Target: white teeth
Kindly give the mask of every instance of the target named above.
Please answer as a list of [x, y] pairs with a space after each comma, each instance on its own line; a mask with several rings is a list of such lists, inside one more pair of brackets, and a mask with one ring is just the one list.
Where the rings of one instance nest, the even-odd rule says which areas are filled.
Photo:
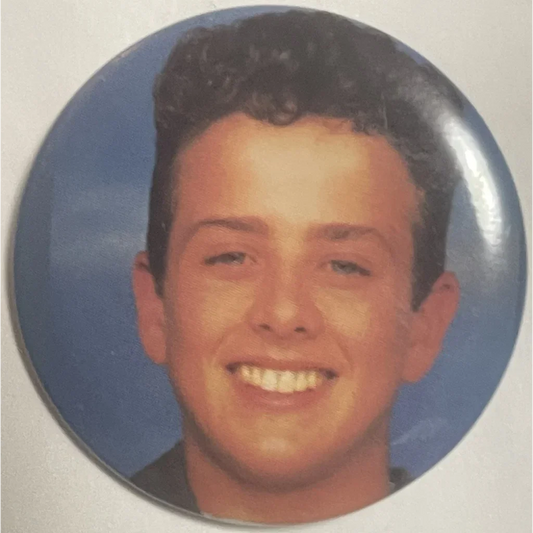
[[298, 372], [297, 375], [295, 386], [295, 390], [298, 391], [305, 391], [307, 388], [307, 380], [306, 373], [304, 372]]
[[242, 365], [240, 371], [241, 369], [241, 374], [243, 378], [245, 381], [249, 381], [251, 379], [252, 373], [251, 369], [250, 367], [246, 365]]
[[287, 394], [305, 391], [309, 389], [315, 389], [323, 382], [324, 378], [322, 374], [315, 370], [310, 370], [294, 372], [290, 371], [279, 371], [271, 369], [264, 369], [256, 366], [248, 365], [240, 365], [237, 374], [244, 382], [267, 391], [277, 392]]
[[261, 388], [268, 391], [275, 391], [277, 388], [278, 379], [277, 378], [277, 372], [269, 369], [264, 371], [263, 377], [261, 385]]
[[261, 369], [257, 367], [253, 367], [251, 370], [251, 377], [249, 381], [252, 384], [260, 387], [262, 383], [262, 375], [263, 373]]
[[314, 389], [317, 387], [318, 383], [318, 376], [316, 372], [309, 372], [307, 376], [307, 384], [308, 388]]
[[283, 371], [278, 381], [278, 391], [284, 393], [292, 393], [295, 388], [296, 376], [294, 372], [288, 371]]

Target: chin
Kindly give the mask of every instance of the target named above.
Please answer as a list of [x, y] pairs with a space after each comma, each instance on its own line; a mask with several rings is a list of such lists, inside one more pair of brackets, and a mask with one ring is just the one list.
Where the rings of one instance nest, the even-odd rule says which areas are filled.
[[281, 492], [288, 491], [307, 486], [333, 475], [346, 456], [346, 450], [320, 450], [319, 443], [309, 443], [305, 446], [299, 445], [279, 439], [271, 438], [251, 447], [238, 442], [230, 443], [228, 447], [223, 450], [217, 445], [211, 442], [209, 446], [212, 459], [232, 476], [246, 483], [271, 491]]
[[245, 463], [239, 460], [238, 464], [233, 464], [233, 470], [232, 474], [245, 482], [268, 491], [277, 492], [288, 492], [299, 488], [306, 487], [320, 480], [328, 475], [328, 469], [325, 465], [301, 461], [297, 464], [290, 460], [280, 460], [274, 461], [271, 459], [260, 458], [252, 463]]

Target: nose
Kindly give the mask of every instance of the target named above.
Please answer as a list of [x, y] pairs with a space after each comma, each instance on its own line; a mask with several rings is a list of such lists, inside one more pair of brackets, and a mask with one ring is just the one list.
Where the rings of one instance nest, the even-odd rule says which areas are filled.
[[307, 339], [314, 338], [321, 332], [323, 325], [323, 318], [306, 288], [305, 279], [295, 273], [286, 273], [282, 275], [271, 274], [265, 277], [256, 294], [249, 318], [252, 327], [259, 335], [281, 339]]

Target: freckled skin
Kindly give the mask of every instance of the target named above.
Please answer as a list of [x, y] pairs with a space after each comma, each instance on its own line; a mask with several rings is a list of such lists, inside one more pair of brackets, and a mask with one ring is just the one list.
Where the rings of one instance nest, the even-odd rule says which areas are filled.
[[[365, 455], [374, 480], [360, 489], [373, 495], [356, 503], [342, 502], [348, 512], [387, 494], [387, 433], [391, 406], [401, 382], [414, 380], [412, 366], [419, 363], [419, 352], [413, 348], [420, 335], [420, 314], [411, 310], [412, 225], [417, 219], [419, 197], [401, 157], [384, 138], [353, 133], [345, 122], [336, 119], [308, 118], [286, 127], [271, 126], [237, 113], [217, 122], [185, 148], [176, 162], [180, 183], [168, 253], [168, 263], [160, 312], [158, 342], [144, 342], [150, 357], [166, 365], [184, 411], [186, 448], [195, 465], [189, 473], [191, 482], [204, 507], [217, 515], [247, 519], [261, 517], [258, 511], [232, 509], [225, 514], [201, 487], [200, 477], [210, 475], [225, 483], [232, 479], [266, 490], [324, 484], [339, 471], [362, 470], [359, 463]], [[320, 401], [303, 408], [277, 413], [244, 403], [235, 388], [235, 379], [226, 366], [254, 352], [318, 363], [337, 375]], [[252, 220], [253, 231], [213, 225], [197, 226], [201, 220]], [[331, 225], [364, 229], [347, 238], [322, 234]], [[316, 516], [307, 513], [304, 519], [331, 516], [342, 510], [332, 509]], [[426, 356], [428, 368], [439, 349], [431, 349]]]

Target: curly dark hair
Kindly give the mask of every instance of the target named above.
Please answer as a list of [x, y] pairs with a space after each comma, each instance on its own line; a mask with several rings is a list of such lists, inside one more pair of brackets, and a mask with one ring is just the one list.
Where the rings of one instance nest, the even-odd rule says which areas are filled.
[[173, 164], [180, 149], [216, 121], [235, 112], [243, 112], [255, 119], [284, 127], [308, 115], [348, 119], [355, 132], [384, 136], [404, 158], [415, 186], [421, 191], [420, 221], [413, 226], [414, 254], [412, 307], [416, 310], [431, 290], [432, 285], [444, 270], [446, 237], [454, 187], [459, 175], [452, 155], [439, 135], [437, 121], [443, 112], [458, 113], [461, 109], [461, 99], [455, 88], [432, 65], [420, 63], [399, 48], [396, 42], [381, 32], [360, 26], [345, 18], [325, 12], [292, 10], [287, 12], [262, 14], [227, 25], [195, 29], [176, 44], [154, 86], [155, 120], [157, 133], [155, 165], [151, 192], [147, 244], [150, 266], [158, 291], [162, 294], [169, 235], [174, 215], [173, 188]]

